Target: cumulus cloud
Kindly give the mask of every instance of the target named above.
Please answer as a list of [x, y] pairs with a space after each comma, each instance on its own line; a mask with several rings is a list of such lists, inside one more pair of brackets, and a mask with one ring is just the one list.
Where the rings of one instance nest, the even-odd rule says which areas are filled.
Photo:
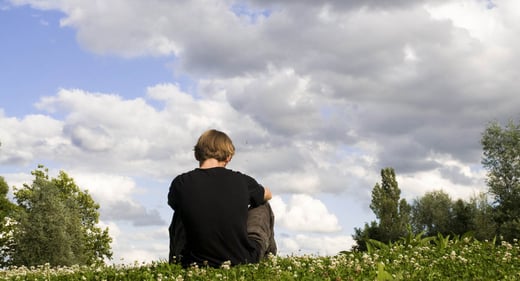
[[135, 262], [150, 262], [167, 259], [168, 251], [167, 245], [168, 241], [168, 232], [166, 228], [156, 229], [141, 228], [137, 231], [126, 226], [114, 223], [107, 224], [102, 224], [103, 228], [108, 227], [110, 236], [113, 240], [112, 245], [112, 249], [114, 254], [112, 259], [106, 262], [117, 264], [132, 264]]
[[140, 191], [133, 179], [128, 177], [108, 174], [76, 172], [72, 171], [71, 174], [81, 188], [86, 189], [100, 205], [101, 220], [106, 221], [127, 221], [136, 226], [141, 226], [158, 225], [163, 226], [167, 223], [162, 219], [158, 210], [154, 209], [148, 209], [140, 203], [136, 202], [134, 196], [140, 196], [143, 191]]
[[[164, 102], [164, 108], [160, 110], [153, 107], [145, 100], [140, 98], [128, 100], [116, 95], [99, 93], [92, 93], [80, 90], [61, 89], [56, 96], [43, 97], [36, 107], [53, 114], [65, 115], [64, 121], [49, 119], [44, 121], [54, 122], [55, 131], [47, 132], [47, 138], [55, 138], [59, 136], [61, 147], [55, 157], [74, 161], [75, 166], [92, 167], [113, 171], [138, 171], [163, 176], [170, 173], [169, 165], [186, 165], [192, 157], [190, 152], [195, 138], [201, 132], [211, 127], [219, 127], [230, 128], [248, 125], [247, 118], [242, 118], [225, 103], [211, 100], [199, 101], [179, 90], [176, 85], [163, 84], [150, 87], [148, 97], [152, 100]], [[24, 146], [21, 150], [31, 152], [34, 146]], [[14, 125], [21, 123], [14, 120]], [[19, 124], [17, 129], [21, 129]]]
[[79, 147], [79, 148], [94, 152], [101, 152], [109, 150], [113, 147], [113, 140], [108, 131], [101, 126], [93, 127], [82, 125], [67, 125], [64, 129], [65, 135], [69, 136], [73, 144]]
[[28, 115], [21, 119], [4, 116], [0, 113], [0, 137], [1, 143], [0, 152], [0, 163], [6, 164], [25, 165], [29, 164], [35, 157], [44, 157], [50, 155], [55, 151], [60, 149], [65, 140], [59, 137], [62, 124], [62, 122], [45, 115]]
[[342, 230], [335, 215], [330, 213], [325, 205], [320, 200], [312, 198], [311, 196], [303, 194], [292, 195], [288, 205], [279, 197], [274, 197], [271, 203], [273, 211], [276, 215], [277, 224], [289, 230], [295, 231], [314, 232], [336, 232]]
[[[226, 1], [206, 5], [198, 1], [146, 4], [133, 0], [120, 7], [116, 2], [98, 6], [86, 1], [73, 3], [36, 1], [14, 1], [18, 4], [29, 4], [42, 9], [58, 9], [64, 12], [63, 24], [77, 29], [80, 40], [91, 51], [126, 55], [175, 54], [180, 71], [209, 78], [200, 81], [200, 96], [220, 94], [219, 102], [228, 103], [239, 116], [247, 116], [261, 128], [281, 137], [335, 140], [352, 144], [364, 138], [375, 138], [388, 140], [377, 156], [380, 166], [397, 165], [402, 172], [426, 171], [437, 168], [436, 164], [422, 160], [432, 151], [452, 153], [466, 162], [472, 162], [479, 157], [479, 146], [477, 141], [484, 122], [499, 117], [496, 109], [514, 116], [517, 103], [511, 103], [512, 85], [501, 77], [490, 79], [494, 72], [513, 77], [517, 71], [508, 67], [515, 54], [509, 53], [497, 59], [494, 55], [514, 44], [510, 36], [501, 36], [502, 40], [495, 41], [490, 35], [475, 35], [481, 28], [475, 22], [484, 16], [490, 30], [499, 30], [503, 34], [517, 30], [518, 26], [511, 21], [511, 1], [497, 6], [481, 1], [410, 1], [330, 2], [326, 4], [314, 2], [261, 2], [251, 1], [238, 12]], [[257, 22], [244, 22], [240, 17], [249, 14], [262, 15]], [[216, 120], [203, 116], [196, 118], [190, 120], [201, 125]], [[102, 130], [95, 126], [91, 128], [76, 128], [84, 139], [89, 131]], [[97, 149], [105, 149], [113, 141], [107, 136]], [[488, 106], [490, 90], [493, 94], [494, 107]], [[139, 10], [139, 20], [128, 16]], [[482, 58], [491, 63], [482, 66]], [[471, 7], [471, 13], [466, 13], [465, 7]], [[76, 143], [82, 143], [80, 137], [76, 136]], [[346, 132], [354, 132], [357, 138]]]
[[471, 176], [464, 176], [465, 180], [469, 180], [471, 184], [462, 183], [450, 180], [450, 177], [446, 178], [442, 170], [435, 170], [433, 171], [416, 173], [412, 176], [407, 175], [397, 176], [398, 183], [402, 191], [402, 196], [404, 196], [410, 204], [415, 199], [419, 198], [427, 192], [442, 190], [450, 195], [454, 199], [460, 199], [467, 200], [478, 195], [486, 190], [485, 182], [483, 180], [482, 171], [478, 172], [474, 172]]
[[326, 235], [315, 236], [302, 234], [298, 234], [292, 237], [281, 237], [277, 242], [282, 249], [281, 255], [287, 255], [300, 254], [324, 256], [331, 255], [335, 255], [343, 251], [350, 250], [355, 243], [351, 236], [341, 235], [334, 236]]
[[[252, 114], [245, 114], [228, 103], [227, 95], [216, 93], [205, 99], [197, 99], [183, 92], [174, 84], [159, 84], [148, 88], [148, 98], [163, 103], [163, 107], [159, 109], [151, 106], [149, 101], [142, 99], [125, 99], [117, 95], [62, 89], [54, 96], [43, 97], [37, 104], [38, 108], [51, 114], [65, 117], [61, 120], [42, 115], [37, 118], [28, 118], [22, 122], [13, 117], [6, 123], [5, 132], [9, 130], [23, 130], [38, 139], [39, 146], [26, 145], [15, 136], [9, 136], [5, 142], [13, 143], [11, 159], [25, 157], [27, 162], [34, 160], [36, 155], [42, 158], [51, 157], [75, 168], [95, 173], [100, 171], [118, 173], [128, 176], [136, 172], [164, 178], [172, 176], [172, 171], [180, 172], [196, 165], [192, 153], [193, 144], [200, 133], [208, 128], [219, 128], [229, 133], [237, 147], [237, 154], [229, 167], [252, 173], [268, 185], [273, 185], [278, 192], [318, 192], [322, 191], [339, 192], [349, 188], [341, 178], [353, 176], [352, 172], [372, 164], [361, 155], [344, 158], [336, 143], [328, 143], [325, 139], [326, 133], [321, 134], [312, 129], [299, 131], [293, 139], [287, 139], [287, 133], [268, 132], [269, 127], [257, 122]], [[330, 162], [354, 164], [359, 166], [351, 170], [344, 170]], [[40, 124], [39, 126], [24, 128], [24, 124]], [[39, 133], [40, 128], [53, 128]], [[46, 147], [40, 147], [44, 144], [53, 144]], [[313, 141], [313, 135], [320, 139]], [[299, 122], [295, 119], [289, 123]]]
[[104, 217], [108, 220], [124, 220], [131, 221], [134, 226], [143, 226], [158, 225], [163, 226], [167, 223], [162, 219], [158, 210], [147, 210], [145, 207], [130, 200], [125, 201], [121, 200], [122, 201], [110, 202], [104, 205], [103, 211]]

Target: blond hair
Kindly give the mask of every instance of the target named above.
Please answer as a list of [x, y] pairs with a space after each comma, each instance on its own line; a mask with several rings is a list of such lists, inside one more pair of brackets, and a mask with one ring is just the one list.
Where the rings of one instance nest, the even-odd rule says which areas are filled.
[[219, 161], [225, 161], [229, 158], [233, 156], [235, 152], [235, 148], [230, 138], [224, 133], [215, 129], [211, 129], [204, 132], [199, 138], [196, 145], [194, 147], [194, 153], [196, 160], [202, 163], [205, 160], [213, 158]]

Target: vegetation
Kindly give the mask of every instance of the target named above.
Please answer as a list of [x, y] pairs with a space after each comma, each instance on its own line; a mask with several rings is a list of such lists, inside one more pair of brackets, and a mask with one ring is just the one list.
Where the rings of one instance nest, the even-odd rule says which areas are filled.
[[481, 142], [483, 147], [483, 155], [482, 164], [487, 169], [488, 173], [487, 183], [489, 187], [489, 192], [494, 196], [493, 213], [493, 218], [497, 226], [497, 234], [509, 241], [518, 237], [520, 233], [520, 204], [518, 203], [520, 199], [520, 125], [511, 121], [502, 128], [498, 123], [491, 123], [484, 132]]
[[[57, 178], [49, 179], [48, 172], [43, 165], [31, 173], [35, 177], [31, 185], [24, 184], [23, 188], [15, 190], [14, 195], [17, 205], [2, 201], [2, 218], [4, 222], [3, 227], [7, 227], [8, 231], [2, 232], [1, 259], [4, 265], [17, 265], [34, 266], [48, 263], [53, 266], [62, 265], [83, 265], [103, 262], [104, 258], [111, 257], [110, 243], [111, 239], [108, 234], [108, 229], [103, 230], [96, 226], [99, 219], [98, 210], [99, 206], [86, 191], [82, 191], [66, 173], [60, 172]], [[2, 178], [1, 186], [5, 199], [6, 185]]]
[[389, 244], [369, 242], [370, 250], [366, 252], [354, 251], [326, 257], [308, 256], [270, 257], [261, 263], [230, 267], [225, 263], [219, 269], [200, 267], [195, 267], [184, 269], [178, 265], [171, 265], [165, 262], [154, 262], [149, 264], [57, 267], [46, 265], [35, 267], [15, 267], [0, 272], [0, 279], [5, 280], [178, 280], [315, 280], [437, 280], [518, 280], [520, 276], [520, 246], [516, 241], [512, 244], [505, 241], [497, 244], [493, 241], [480, 242], [467, 237], [461, 238], [452, 238], [441, 236], [424, 238], [420, 235], [409, 235], [396, 242]]
[[0, 268], [8, 264], [7, 257], [13, 247], [12, 242], [12, 237], [14, 225], [10, 215], [15, 211], [15, 206], [7, 197], [9, 189], [8, 185], [2, 176], [0, 179]]
[[[415, 232], [425, 232], [426, 235], [433, 236], [438, 234], [436, 233], [447, 234], [452, 230], [451, 224], [454, 217], [452, 214], [454, 204], [448, 194], [442, 191], [433, 191], [425, 194], [422, 198], [415, 200], [415, 204], [413, 206], [413, 224]], [[463, 220], [460, 224], [464, 224]]]
[[366, 250], [366, 239], [375, 239], [382, 242], [386, 242], [395, 241], [405, 235], [407, 225], [409, 224], [411, 208], [405, 199], [400, 199], [400, 190], [396, 179], [394, 170], [390, 168], [381, 169], [381, 175], [382, 179], [381, 184], [377, 183], [372, 192], [372, 200], [370, 206], [380, 223], [374, 221], [369, 224], [365, 224], [364, 230], [356, 228], [354, 238], [357, 241], [356, 250]]

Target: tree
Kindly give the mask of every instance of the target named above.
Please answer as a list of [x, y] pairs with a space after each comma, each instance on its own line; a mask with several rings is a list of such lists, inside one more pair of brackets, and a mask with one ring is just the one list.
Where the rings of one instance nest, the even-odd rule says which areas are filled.
[[374, 239], [386, 243], [386, 242], [395, 241], [404, 236], [407, 232], [407, 225], [409, 224], [411, 208], [405, 199], [400, 199], [400, 192], [393, 168], [386, 168], [381, 170], [381, 175], [382, 179], [381, 184], [376, 183], [372, 191], [372, 198], [370, 206], [380, 223], [373, 222], [365, 225], [364, 229], [359, 229], [355, 228], [355, 234], [353, 238], [357, 243], [357, 250], [366, 250], [366, 239]]
[[399, 189], [397, 181], [395, 177], [395, 173], [393, 168], [386, 168], [381, 170], [381, 174], [382, 180], [381, 184], [377, 183], [376, 184], [372, 192], [372, 199], [370, 207], [379, 220], [379, 226], [382, 232], [387, 234], [387, 236], [384, 242], [390, 241], [394, 241], [406, 234], [406, 227], [409, 222], [409, 217], [411, 208], [405, 199], [400, 199], [401, 190]]
[[353, 239], [357, 242], [352, 248], [359, 251], [367, 251], [367, 241], [371, 239], [373, 240], [382, 241], [385, 237], [376, 221], [371, 221], [370, 224], [365, 223], [364, 228], [354, 228], [354, 232]]
[[412, 216], [411, 220], [414, 233], [424, 232], [428, 236], [435, 236], [439, 233], [443, 235], [462, 235], [471, 232], [474, 238], [481, 240], [490, 240], [494, 238], [496, 228], [492, 216], [492, 207], [488, 204], [486, 195], [483, 193], [473, 197], [468, 202], [461, 199], [453, 201], [448, 194], [440, 190], [426, 193], [423, 197], [415, 200], [412, 206]]
[[474, 210], [473, 223], [474, 228], [473, 230], [475, 239], [482, 241], [487, 240], [491, 240], [496, 237], [496, 233], [497, 229], [496, 224], [493, 218], [493, 207], [488, 203], [488, 198], [484, 192], [480, 194], [471, 198], [469, 203]]
[[483, 148], [483, 153], [482, 164], [487, 170], [487, 183], [490, 193], [494, 196], [493, 209], [493, 217], [498, 229], [498, 234], [508, 241], [515, 239], [520, 237], [520, 196], [520, 124], [516, 124], [511, 120], [503, 127], [496, 122], [491, 123], [484, 131], [481, 141]]
[[103, 230], [96, 226], [99, 220], [98, 210], [99, 206], [86, 191], [82, 191], [66, 173], [61, 171], [57, 178], [49, 179], [48, 170], [41, 165], [32, 173], [35, 177], [31, 185], [24, 184], [23, 188], [15, 191], [15, 198], [19, 207], [17, 214], [17, 227], [15, 228], [14, 245], [10, 262], [14, 265], [37, 265], [47, 263], [53, 265], [69, 265], [78, 264], [82, 265], [102, 262], [104, 258], [110, 258], [112, 254], [110, 247], [111, 238], [108, 234], [108, 228]]
[[450, 232], [456, 235], [462, 235], [466, 233], [475, 229], [475, 224], [476, 208], [471, 202], [467, 202], [461, 199], [459, 199], [452, 203], [452, 210], [450, 228]]
[[7, 265], [7, 259], [10, 255], [10, 249], [12, 248], [13, 238], [13, 230], [14, 224], [12, 217], [16, 207], [7, 197], [9, 191], [9, 187], [4, 178], [0, 176], [0, 266], [4, 266]]
[[435, 236], [439, 233], [444, 235], [451, 234], [452, 210], [453, 203], [448, 194], [443, 191], [433, 191], [427, 193], [419, 199], [414, 200], [414, 203], [412, 207], [412, 224], [414, 233], [419, 233], [424, 231], [426, 236]]

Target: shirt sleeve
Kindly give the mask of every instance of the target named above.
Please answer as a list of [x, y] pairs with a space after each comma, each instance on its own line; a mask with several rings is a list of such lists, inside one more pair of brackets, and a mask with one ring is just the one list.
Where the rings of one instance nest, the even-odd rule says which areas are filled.
[[168, 197], [168, 204], [171, 208], [175, 210], [176, 208], [176, 191], [175, 191], [180, 182], [180, 178], [178, 175], [172, 182], [169, 188]]
[[255, 207], [260, 205], [264, 203], [264, 193], [265, 191], [263, 186], [258, 183], [255, 179], [249, 176], [245, 175], [246, 177], [249, 195], [249, 199], [251, 207]]

